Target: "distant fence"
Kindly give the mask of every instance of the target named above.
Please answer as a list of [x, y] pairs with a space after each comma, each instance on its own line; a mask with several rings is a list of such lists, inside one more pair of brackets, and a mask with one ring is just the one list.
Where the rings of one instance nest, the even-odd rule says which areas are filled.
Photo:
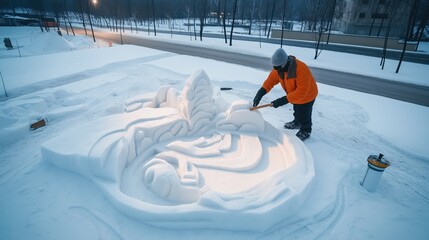
[[[360, 35], [336, 34], [331, 34], [329, 40], [330, 43], [334, 43], [354, 45], [383, 48], [385, 40], [385, 37], [364, 36]], [[311, 41], [316, 41], [318, 36], [316, 32], [309, 32], [289, 31], [285, 30], [283, 38], [286, 39], [302, 40]], [[388, 38], [387, 44], [387, 48], [390, 49], [403, 50], [403, 42], [398, 38]], [[407, 42], [407, 51], [417, 51], [417, 44], [413, 42]], [[273, 29], [272, 31], [271, 38], [281, 38], [281, 30]], [[328, 35], [327, 33], [324, 33], [322, 37], [322, 42], [326, 42]]]

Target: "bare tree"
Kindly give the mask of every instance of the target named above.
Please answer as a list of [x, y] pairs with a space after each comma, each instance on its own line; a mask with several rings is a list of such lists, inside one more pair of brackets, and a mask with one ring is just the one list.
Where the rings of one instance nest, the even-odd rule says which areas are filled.
[[413, 24], [416, 13], [418, 9], [419, 3], [420, 0], [414, 0], [413, 3], [412, 7], [410, 9], [409, 17], [408, 21], [407, 28], [404, 41], [403, 48], [396, 71], [396, 73], [398, 73], [403, 60], [404, 55], [406, 50], [408, 40], [411, 36], [413, 31]]
[[329, 44], [330, 37], [332, 28], [333, 20], [334, 22], [335, 11], [339, 0], [332, 0], [328, 3], [331, 5], [330, 10], [330, 14], [329, 12], [330, 18], [328, 24], [328, 34], [326, 44]]
[[155, 9], [154, 0], [152, 0], [152, 14], [153, 18], [154, 32], [155, 37], [156, 35], [156, 24]]
[[79, 4], [80, 12], [82, 20], [83, 28], [84, 26], [85, 35], [87, 35], [86, 25], [85, 23], [85, 19], [84, 12], [82, 4], [82, 0], [79, 0]]
[[384, 69], [386, 57], [387, 51], [387, 44], [390, 32], [391, 27], [393, 22], [393, 20], [395, 17], [396, 12], [398, 8], [396, 7], [392, 9], [389, 15], [389, 19], [386, 30], [382, 54], [380, 65], [382, 68], [383, 69]]
[[382, 15], [381, 13], [382, 19], [382, 20], [377, 33], [377, 36], [380, 36], [381, 30], [383, 27], [385, 19], [389, 18], [388, 17], [388, 14], [387, 14], [391, 1], [388, 1], [387, 5], [386, 3], [384, 8], [383, 11]]
[[230, 40], [229, 45], [232, 46], [232, 41], [233, 31], [235, 20], [236, 13], [237, 9], [237, 4], [238, 0], [235, 0], [233, 10], [233, 16], [230, 35]]
[[147, 0], [146, 3], [147, 20], [148, 27], [147, 32], [148, 30], [148, 35], [150, 35], [150, 19], [149, 4], [149, 0]]
[[194, 30], [194, 34], [195, 40], [197, 40], [196, 27], [196, 0], [194, 0], [193, 8], [194, 18], [193, 17], [194, 21], [193, 19]]
[[275, 9], [277, 0], [273, 0], [273, 4], [271, 14], [270, 22], [267, 35], [267, 38], [269, 38], [270, 33], [272, 25], [274, 14]]
[[380, 5], [380, 1], [378, 1], [375, 12], [375, 15], [374, 13], [372, 17], [373, 19], [372, 24], [371, 24], [368, 36], [371, 36], [373, 27], [376, 19], [377, 19], [376, 15], [378, 15], [378, 10]]
[[[306, 8], [306, 12], [305, 10], [307, 16], [305, 16], [308, 22], [308, 30], [315, 31], [318, 20], [318, 16], [319, 16], [318, 12], [320, 5], [320, 0], [309, 0], [305, 1]], [[313, 1], [317, 1], [316, 3]]]
[[200, 34], [199, 32], [200, 37], [200, 41], [202, 41], [203, 31], [204, 26], [206, 18], [206, 12], [207, 4], [207, 0], [202, 0], [201, 6], [202, 5], [200, 17]]
[[87, 9], [88, 12], [87, 12], [90, 24], [92, 34], [93, 38], [93, 41], [96, 42], [94, 33], [93, 28], [93, 26], [91, 16], [91, 12], [89, 2], [89, 0], [84, 0], [86, 1]]
[[252, 28], [254, 17], [255, 8], [256, 0], [253, 0], [253, 2], [251, 12], [249, 24], [249, 30], [248, 34], [251, 35]]
[[[63, 1], [64, 7], [64, 14], [68, 22], [70, 28], [73, 34], [74, 36], [75, 34], [72, 24], [71, 24], [68, 10], [67, 5], [67, 0], [65, 0]], [[67, 27], [67, 24], [66, 25]]]
[[[129, 16], [132, 22], [133, 16], [131, 8], [131, 0], [128, 0], [129, 5], [128, 3], [129, 9]], [[133, 27], [131, 22], [130, 26], [131, 34], [133, 31]], [[137, 30], [137, 25], [136, 28]]]
[[[45, 8], [42, 0], [34, 0], [36, 1], [32, 1], [31, 5], [35, 14], [37, 17], [39, 21], [39, 26], [42, 32], [44, 32], [43, 26], [42, 23], [44, 22], [45, 12]], [[43, 25], [45, 25], [45, 29], [48, 31], [46, 24]]]
[[219, 26], [221, 23], [221, 0], [215, 0], [216, 11], [217, 23]]
[[[303, 4], [303, 3], [297, 4], [296, 1], [294, 6], [295, 10], [296, 20], [298, 20], [301, 24], [300, 30], [301, 32], [304, 31], [305, 27], [305, 22], [307, 21], [308, 15], [308, 8], [303, 6]], [[306, 0], [304, 3], [305, 3], [304, 5], [306, 5]]]
[[418, 9], [421, 9], [421, 12], [420, 17], [421, 15], [420, 22], [416, 30], [416, 37], [417, 38], [413, 39], [417, 41], [417, 49], [419, 45], [422, 38], [424, 34], [425, 29], [427, 28], [427, 24], [429, 20], [429, 1], [423, 2], [424, 6]]
[[318, 0], [317, 3], [315, 12], [320, 13], [313, 19], [317, 19], [316, 20], [313, 24], [318, 29], [317, 34], [315, 50], [315, 54], [314, 59], [318, 59], [317, 58], [321, 53], [322, 49], [321, 48], [321, 42], [323, 34], [325, 30], [325, 26], [326, 20], [328, 16], [329, 6], [328, 8], [329, 2], [329, 0], [324, 0], [322, 3], [322, 0]]
[[222, 20], [223, 22], [223, 30], [224, 34], [225, 44], [227, 44], [227, 40], [226, 25], [226, 15], [227, 17], [226, 11], [227, 7], [226, 2], [226, 0], [224, 0], [224, 11]]
[[267, 35], [268, 26], [269, 10], [270, 5], [268, 4], [270, 3], [269, 0], [267, 2], [269, 3], [265, 4], [266, 8], [265, 11], [266, 9], [265, 16], [265, 24], [264, 31], [264, 35]]
[[55, 17], [57, 24], [56, 23], [57, 31], [60, 35], [61, 34], [60, 29], [60, 14], [62, 11], [62, 7], [60, 2], [53, 2], [52, 5], [53, 15], [54, 13]]
[[189, 6], [186, 6], [185, 11], [186, 9], [187, 23], [187, 29], [190, 33], [191, 36], [190, 23], [190, 15], [191, 11]]

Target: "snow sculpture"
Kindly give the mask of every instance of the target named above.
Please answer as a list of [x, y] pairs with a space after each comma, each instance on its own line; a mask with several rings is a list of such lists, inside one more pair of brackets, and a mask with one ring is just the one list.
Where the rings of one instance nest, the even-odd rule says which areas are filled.
[[218, 122], [217, 127], [221, 129], [227, 130], [253, 132], [259, 133], [263, 133], [265, 124], [264, 120], [262, 116], [259, 112], [255, 111], [248, 111], [251, 106], [249, 102], [243, 100], [241, 101], [237, 101], [232, 104], [226, 113], [226, 119]]
[[182, 92], [183, 101], [179, 105], [179, 109], [182, 115], [187, 121], [189, 125], [190, 129], [189, 135], [197, 134], [201, 135], [213, 128], [212, 120], [216, 113], [216, 109], [213, 104], [213, 93], [211, 85], [208, 77], [205, 72], [200, 71], [196, 73], [189, 78], [194, 80], [192, 81], [187, 81], [184, 88]]
[[157, 159], [155, 158], [145, 164], [143, 172], [144, 172], [144, 180], [147, 187], [159, 196], [176, 202], [185, 203], [197, 202], [200, 197], [200, 193], [199, 189], [202, 185], [199, 177], [198, 170], [191, 164], [187, 162], [172, 158], [167, 159], [169, 160]]
[[258, 111], [249, 111], [250, 104], [246, 101], [238, 101], [228, 104], [219, 96], [214, 97], [210, 80], [202, 70], [189, 77], [181, 94], [172, 88], [164, 87], [150, 97], [146, 95], [131, 99], [125, 103], [125, 112], [87, 123], [76, 129], [71, 129], [44, 143], [41, 149], [43, 159], [59, 167], [76, 172], [92, 180], [121, 212], [150, 224], [174, 228], [206, 228], [263, 231], [294, 214], [302, 205], [311, 190], [314, 174], [312, 156], [303, 144], [293, 135], [289, 136], [266, 122]]

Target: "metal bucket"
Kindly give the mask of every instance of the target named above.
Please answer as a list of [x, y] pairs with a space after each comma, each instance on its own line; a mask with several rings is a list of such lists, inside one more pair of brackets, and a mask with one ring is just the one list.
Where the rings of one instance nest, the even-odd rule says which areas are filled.
[[390, 165], [389, 161], [388, 161], [383, 158], [383, 154], [379, 154], [379, 156], [375, 155], [370, 155], [367, 160], [368, 162], [368, 167], [364, 177], [360, 184], [368, 191], [373, 193], [376, 189], [384, 171]]

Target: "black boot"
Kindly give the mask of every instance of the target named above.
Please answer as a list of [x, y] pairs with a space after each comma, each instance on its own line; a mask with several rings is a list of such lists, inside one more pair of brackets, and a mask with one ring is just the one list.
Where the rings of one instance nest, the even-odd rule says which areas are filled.
[[285, 123], [284, 126], [284, 128], [289, 129], [298, 129], [300, 128], [300, 124], [297, 121], [293, 120], [293, 121]]
[[299, 130], [296, 135], [301, 141], [304, 141], [310, 137], [311, 133], [310, 131], [303, 130]]

